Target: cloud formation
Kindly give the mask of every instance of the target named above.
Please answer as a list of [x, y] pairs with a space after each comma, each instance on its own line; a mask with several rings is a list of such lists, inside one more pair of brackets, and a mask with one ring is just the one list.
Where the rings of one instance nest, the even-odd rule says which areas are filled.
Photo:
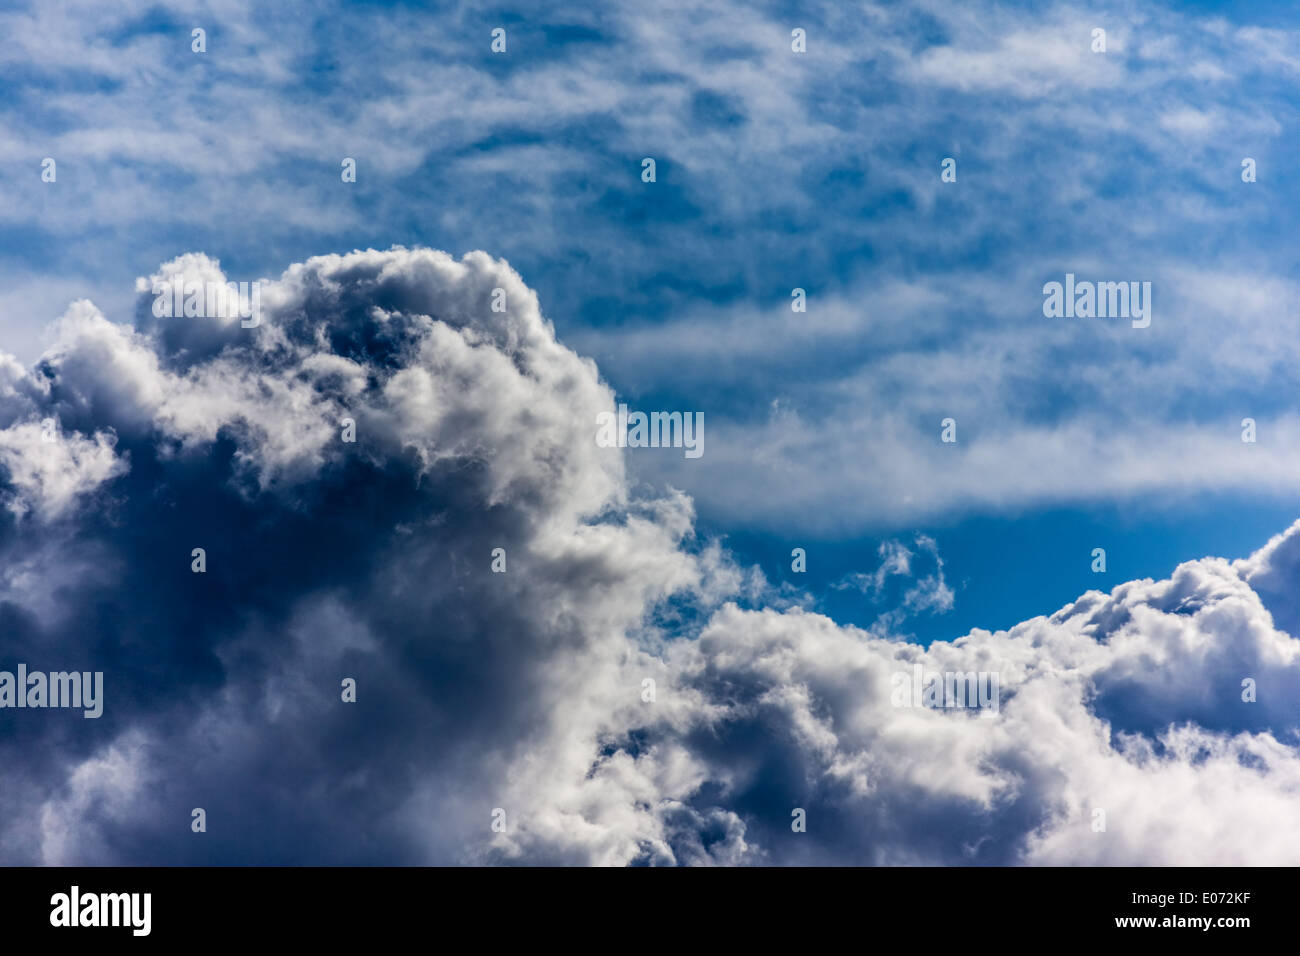
[[[208, 249], [239, 279], [315, 252], [400, 243], [491, 249], [524, 270], [555, 312], [565, 340], [598, 361], [607, 380], [630, 402], [667, 391], [676, 406], [709, 408], [710, 450], [701, 467], [634, 455], [634, 474], [686, 489], [711, 523], [774, 530], [792, 514], [811, 530], [900, 533], [942, 516], [1221, 492], [1287, 496], [1296, 493], [1295, 337], [1278, 324], [1297, 297], [1287, 169], [1295, 150], [1294, 93], [1300, 38], [1293, 22], [1247, 6], [1223, 13], [1123, 0], [1102, 10], [1074, 4], [810, 3], [788, 8], [718, 0], [705, 11], [694, 5], [512, 3], [496, 12], [446, 5], [280, 4], [275, 12], [244, 0], [111, 5], [70, 0], [5, 6], [0, 155], [12, 171], [0, 209], [0, 303], [8, 348], [34, 359], [53, 288], [77, 289], [121, 317], [122, 273], [188, 248]], [[1044, 318], [1039, 289], [1069, 271], [1090, 279], [1152, 281], [1153, 326]], [[1244, 416], [1258, 419], [1260, 442], [1243, 449], [1238, 430]], [[958, 419], [959, 445], [938, 445], [939, 421]], [[490, 30], [508, 25], [509, 54], [489, 53]], [[644, 156], [659, 161], [653, 190], [638, 179]], [[58, 159], [58, 183], [38, 180], [43, 157]], [[808, 312], [788, 311], [794, 287], [807, 292]], [[207, 29], [207, 52], [191, 52], [193, 27]], [[807, 30], [807, 53], [790, 50], [793, 27]], [[340, 181], [343, 158], [358, 162], [356, 183]], [[957, 161], [957, 182], [940, 181], [944, 158]], [[1258, 163], [1258, 181], [1243, 183], [1240, 162]], [[1093, 30], [1105, 28], [1106, 53], [1094, 52]]]
[[[133, 326], [111, 322], [88, 302], [76, 302], [57, 323], [55, 343], [31, 369], [0, 362], [1, 619], [6, 657], [42, 668], [105, 671], [105, 716], [93, 722], [51, 711], [1, 712], [0, 856], [9, 863], [564, 863], [568, 864], [919, 863], [1289, 864], [1300, 858], [1300, 749], [1300, 616], [1291, 587], [1300, 559], [1300, 522], [1242, 562], [1208, 558], [1181, 564], [1167, 580], [1135, 580], [1010, 628], [922, 646], [781, 604], [777, 588], [696, 533], [688, 496], [633, 485], [620, 451], [595, 444], [595, 417], [615, 404], [594, 363], [560, 344], [535, 295], [503, 260], [395, 247], [308, 259], [265, 285], [261, 325], [206, 319], [155, 320], [142, 291]], [[997, 673], [998, 714], [899, 706], [892, 687], [919, 665], [924, 673]], [[952, 604], [933, 541], [916, 540], [936, 565], [902, 600], [916, 610]], [[220, 264], [195, 253], [162, 265], [156, 277], [222, 281]], [[882, 552], [881, 584], [912, 567], [912, 551]], [[207, 833], [190, 832], [191, 808], [207, 810]], [[339, 699], [345, 677], [357, 680], [357, 702]], [[191, 572], [192, 549], [206, 550], [206, 572]], [[506, 312], [492, 312], [493, 289], [505, 290]], [[41, 440], [45, 419], [59, 423], [55, 442]], [[495, 548], [505, 549], [506, 572], [491, 570]], [[344, 419], [355, 421], [356, 443], [342, 441]], [[806, 812], [806, 833], [791, 829], [795, 810]]]

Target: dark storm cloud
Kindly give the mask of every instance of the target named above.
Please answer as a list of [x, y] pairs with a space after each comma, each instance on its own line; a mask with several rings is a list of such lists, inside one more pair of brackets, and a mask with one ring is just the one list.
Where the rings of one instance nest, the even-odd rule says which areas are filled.
[[[142, 282], [136, 328], [111, 323], [87, 302], [75, 303], [58, 324], [55, 343], [31, 370], [0, 362], [3, 664], [105, 672], [105, 712], [97, 721], [59, 710], [0, 710], [0, 848], [7, 863], [962, 863], [1283, 862], [1300, 849], [1292, 807], [1300, 781], [1295, 739], [1300, 648], [1288, 597], [1298, 532], [1288, 531], [1246, 562], [1189, 561], [1167, 581], [1134, 581], [1007, 630], [919, 647], [796, 609], [776, 610], [763, 580], [693, 534], [694, 509], [684, 494], [630, 492], [619, 451], [596, 446], [596, 416], [614, 405], [594, 366], [558, 343], [531, 290], [500, 260], [402, 249], [310, 259], [265, 285], [259, 324], [245, 329], [236, 314], [155, 321], [148, 291], [156, 280], [224, 281], [217, 263], [185, 255]], [[895, 697], [897, 677], [921, 671], [995, 673], [1001, 690], [996, 714], [910, 706]], [[207, 810], [207, 833], [189, 831], [193, 807]], [[339, 699], [344, 677], [357, 680], [357, 702]], [[206, 549], [206, 572], [191, 572], [192, 549]], [[494, 548], [505, 549], [507, 572], [491, 571]], [[345, 418], [356, 421], [356, 443], [342, 441]]]

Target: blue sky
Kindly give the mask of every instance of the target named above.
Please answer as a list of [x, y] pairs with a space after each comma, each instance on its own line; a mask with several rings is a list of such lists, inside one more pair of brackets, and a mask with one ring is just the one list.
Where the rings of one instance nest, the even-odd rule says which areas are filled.
[[[35, 4], [0, 11], [0, 348], [31, 364], [61, 335], [52, 322], [84, 297], [114, 323], [131, 324], [142, 307], [134, 283], [184, 253], [205, 253], [233, 280], [272, 279], [314, 256], [406, 245], [503, 258], [533, 292], [561, 344], [594, 361], [602, 381], [631, 408], [705, 412], [704, 457], [653, 448], [627, 455], [628, 488], [651, 497], [678, 488], [693, 500], [696, 547], [720, 538], [738, 567], [758, 566], [769, 587], [751, 606], [803, 607], [897, 640], [945, 641], [1050, 614], [1089, 590], [1169, 576], [1182, 561], [1245, 558], [1296, 520], [1299, 499], [1294, 185], [1300, 23], [1289, 4], [714, 3], [633, 5], [282, 4], [273, 12], [237, 0], [139, 5]], [[1042, 286], [1070, 274], [1093, 281], [1151, 282], [1153, 322], [1045, 317]], [[863, 585], [900, 546], [911, 555], [906, 570]], [[791, 573], [790, 551], [807, 549], [808, 572]], [[1258, 421], [1258, 443], [1240, 441], [1244, 417]], [[958, 442], [940, 442], [940, 421], [955, 418]], [[493, 28], [507, 30], [506, 53], [490, 52]], [[793, 28], [807, 30], [807, 53], [791, 51]], [[642, 158], [656, 159], [657, 181], [641, 182]], [[791, 312], [793, 288], [807, 291], [807, 312]], [[340, 180], [343, 158], [356, 159], [356, 183]], [[41, 182], [43, 158], [57, 161], [57, 181]], [[1107, 573], [1090, 570], [1096, 547], [1107, 550]], [[206, 29], [206, 52], [191, 52], [194, 27]], [[956, 159], [956, 182], [940, 180], [944, 158]], [[1242, 182], [1242, 159], [1257, 163], [1257, 182]], [[1091, 50], [1093, 29], [1106, 30], [1106, 52]]]
[[[1163, 575], [1178, 561], [1213, 552], [1241, 556], [1294, 515], [1289, 156], [1300, 58], [1284, 5], [967, 6], [961, 13], [938, 4], [597, 10], [403, 4], [287, 7], [269, 19], [241, 17], [241, 4], [131, 11], [58, 6], [3, 14], [11, 44], [0, 61], [5, 90], [1, 271], [7, 348], [30, 361], [48, 325], [74, 297], [126, 316], [133, 279], [183, 251], [205, 251], [235, 277], [277, 275], [288, 264], [325, 251], [427, 245], [504, 256], [537, 292], [562, 341], [596, 360], [605, 379], [633, 406], [706, 411], [711, 453], [702, 462], [657, 458], [643, 463], [646, 480], [685, 488], [696, 499], [702, 524], [775, 577], [789, 567], [771, 557], [802, 544], [816, 548], [820, 584], [869, 567], [881, 539], [924, 532], [937, 538], [950, 579], [964, 583], [950, 614], [915, 623], [922, 639], [1013, 622], [1100, 583], [1087, 569], [1093, 546], [1128, 576]], [[1042, 317], [1040, 285], [1071, 271], [1100, 279], [1152, 280], [1157, 313], [1151, 330]], [[931, 448], [940, 419], [954, 414], [965, 447], [984, 442], [988, 463], [960, 478]], [[803, 585], [851, 621], [874, 615], [820, 588], [816, 572]], [[1259, 448], [1232, 446], [1240, 417], [1263, 422]], [[56, 158], [58, 181], [44, 185], [34, 173], [45, 156]], [[801, 26], [810, 41], [805, 55], [790, 53], [789, 30]], [[958, 159], [958, 182], [939, 183], [939, 161]], [[208, 52], [190, 52], [189, 29], [208, 29]], [[489, 52], [490, 29], [509, 31], [505, 55]], [[811, 307], [789, 312], [790, 289], [806, 288]], [[656, 184], [639, 181], [641, 158], [659, 163]], [[1088, 49], [1093, 26], [1108, 30], [1104, 54]], [[339, 161], [360, 164], [356, 184], [342, 184]], [[1259, 179], [1243, 184], [1238, 164], [1257, 159]], [[1221, 436], [1227, 461], [1199, 450]]]

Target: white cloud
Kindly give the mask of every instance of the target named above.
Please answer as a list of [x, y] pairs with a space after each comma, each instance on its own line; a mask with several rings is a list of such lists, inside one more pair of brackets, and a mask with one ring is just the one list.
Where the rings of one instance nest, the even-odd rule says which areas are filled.
[[43, 519], [54, 519], [62, 516], [103, 484], [126, 470], [127, 464], [115, 454], [112, 433], [100, 431], [89, 437], [72, 433], [47, 442], [46, 435], [56, 435], [57, 423], [25, 422], [0, 429], [0, 465], [7, 473], [8, 490], [4, 497], [5, 506], [20, 517], [30, 512]]
[[[531, 293], [505, 264], [476, 252], [460, 260], [424, 249], [320, 257], [292, 267], [268, 289], [265, 322], [217, 352], [190, 357], [162, 332], [131, 333], [83, 305], [69, 313], [37, 386], [9, 373], [28, 414], [52, 403], [159, 454], [153, 467], [203, 459], [221, 433], [233, 443], [235, 463], [273, 492], [248, 492], [268, 516], [300, 510], [330, 534], [343, 533], [351, 515], [311, 505], [355, 456], [377, 470], [408, 463], [418, 493], [369, 534], [363, 576], [327, 583], [312, 561], [281, 583], [290, 633], [250, 606], [215, 646], [226, 676], [188, 722], [141, 709], [95, 750], [74, 756], [49, 788], [16, 787], [6, 820], [42, 811], [46, 860], [109, 860], [125, 831], [166, 859], [190, 851], [162, 840], [132, 781], [155, 780], [157, 801], [200, 790], [218, 811], [266, 814], [277, 826], [326, 827], [382, 778], [385, 796], [362, 843], [436, 862], [688, 863], [1284, 863], [1300, 852], [1300, 829], [1284, 812], [1300, 781], [1300, 641], [1278, 629], [1297, 620], [1290, 594], [1300, 524], [1237, 565], [1213, 557], [1181, 565], [1167, 581], [1132, 581], [1009, 629], [920, 647], [805, 612], [762, 607], [762, 581], [736, 567], [717, 546], [693, 541], [694, 507], [680, 492], [649, 500], [630, 491], [618, 457], [594, 446], [594, 415], [614, 401], [592, 364], [559, 345]], [[1001, 693], [996, 717], [895, 705], [892, 679], [919, 664], [924, 672], [996, 673]], [[419, 735], [368, 725], [360, 750], [336, 701], [338, 674], [352, 673]], [[915, 610], [950, 602], [935, 543], [922, 537], [908, 556], [884, 553], [883, 584], [925, 552], [937, 563], [903, 598]], [[13, 489], [82, 487], [89, 448], [73, 445], [37, 479], [9, 479]], [[156, 487], [102, 468], [91, 476], [129, 506]], [[362, 439], [353, 450], [337, 440], [336, 415], [354, 413]], [[490, 548], [509, 538], [510, 573], [486, 572]], [[207, 476], [206, 507], [219, 508], [226, 476], [217, 468]], [[509, 312], [490, 312], [490, 289], [508, 289]], [[808, 833], [790, 831], [793, 808], [808, 811]], [[507, 809], [507, 832], [487, 828], [494, 807]], [[80, 818], [101, 793], [110, 812]], [[16, 853], [31, 845], [14, 832], [3, 839]], [[1244, 679], [1256, 682], [1258, 701], [1242, 701]], [[1093, 810], [1106, 810], [1106, 832], [1093, 831]], [[190, 770], [196, 748], [208, 755], [201, 773]], [[78, 498], [55, 495], [66, 519]], [[126, 755], [122, 733], [143, 734]], [[250, 577], [242, 601], [266, 585]], [[757, 610], [723, 602], [759, 598]], [[286, 810], [282, 793], [307, 794]], [[30, 435], [23, 422], [0, 434]], [[118, 551], [133, 538], [105, 538]]]

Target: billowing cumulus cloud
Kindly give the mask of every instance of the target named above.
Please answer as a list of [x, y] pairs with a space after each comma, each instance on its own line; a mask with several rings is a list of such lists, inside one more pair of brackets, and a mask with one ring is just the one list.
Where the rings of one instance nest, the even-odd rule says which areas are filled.
[[[1291, 587], [1300, 553], [1300, 524], [1239, 563], [1209, 558], [1180, 565], [1167, 581], [1135, 580], [1013, 627], [919, 647], [880, 627], [865, 632], [781, 601], [779, 590], [695, 533], [693, 505], [681, 492], [632, 485], [619, 450], [596, 445], [596, 416], [615, 404], [595, 365], [559, 343], [532, 290], [501, 260], [400, 248], [310, 259], [264, 285], [256, 327], [224, 317], [157, 319], [150, 308], [155, 281], [225, 281], [219, 263], [191, 253], [142, 278], [134, 323], [113, 322], [83, 300], [57, 321], [54, 344], [31, 369], [0, 362], [1, 617], [5, 666], [104, 671], [104, 717], [54, 710], [3, 711], [0, 855], [14, 863], [1192, 863], [1294, 863], [1300, 855], [1300, 749], [1300, 645]], [[902, 596], [905, 609], [940, 612], [954, 601], [932, 540], [882, 553], [881, 570], [846, 583], [875, 593], [923, 555], [930, 564]], [[996, 682], [995, 709], [929, 709], [898, 692], [917, 673], [981, 675]], [[207, 833], [190, 832], [194, 807], [207, 811]], [[343, 679], [356, 680], [356, 703], [340, 700]], [[199, 547], [207, 570], [190, 570]]]

